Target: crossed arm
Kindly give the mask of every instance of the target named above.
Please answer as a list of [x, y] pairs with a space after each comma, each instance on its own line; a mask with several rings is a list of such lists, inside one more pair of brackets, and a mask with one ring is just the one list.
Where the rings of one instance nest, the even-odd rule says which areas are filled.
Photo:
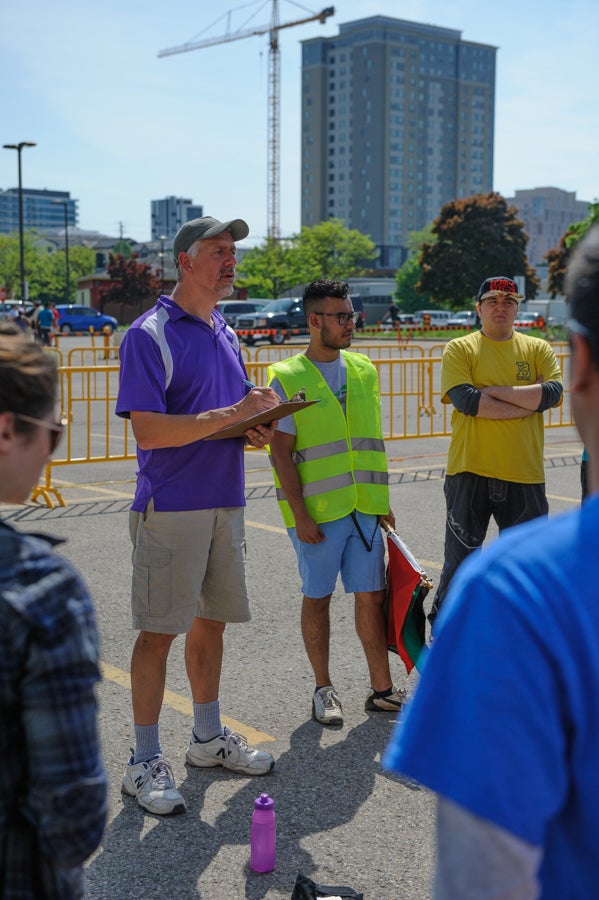
[[532, 385], [518, 386], [491, 386], [480, 389], [480, 397], [477, 415], [482, 418], [497, 419], [506, 419], [517, 418], [531, 415], [537, 411], [542, 399], [542, 390], [541, 381]]
[[457, 410], [463, 414], [487, 419], [504, 420], [526, 417], [558, 404], [562, 393], [562, 385], [557, 381], [544, 382], [541, 375], [536, 383], [531, 385], [515, 386], [504, 385], [490, 386], [478, 389], [471, 384], [461, 384], [452, 388], [447, 392], [450, 400]]

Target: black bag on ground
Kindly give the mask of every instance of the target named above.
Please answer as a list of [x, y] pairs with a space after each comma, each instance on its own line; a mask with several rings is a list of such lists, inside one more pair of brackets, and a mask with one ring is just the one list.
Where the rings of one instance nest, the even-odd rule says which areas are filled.
[[349, 886], [328, 886], [318, 884], [300, 872], [298, 872], [293, 892], [291, 896], [291, 900], [318, 900], [318, 898], [336, 897], [345, 900], [363, 900], [363, 894], [357, 892]]

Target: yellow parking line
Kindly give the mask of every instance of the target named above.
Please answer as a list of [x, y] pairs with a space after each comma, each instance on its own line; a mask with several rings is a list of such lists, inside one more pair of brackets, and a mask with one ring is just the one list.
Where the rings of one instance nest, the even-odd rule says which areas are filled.
[[[234, 731], [243, 734], [250, 744], [269, 742], [275, 741], [274, 737], [223, 715], [222, 723]], [[130, 674], [101, 660], [100, 667], [104, 679], [131, 691]], [[193, 718], [193, 709], [191, 701], [187, 698], [166, 689], [164, 696], [164, 705]]]
[[581, 501], [580, 502], [580, 498], [576, 498], [568, 497], [557, 495], [547, 494], [547, 499], [556, 500], [560, 501], [574, 504], [579, 505]]
[[274, 526], [253, 521], [246, 520], [245, 523], [248, 526], [271, 532], [275, 533], [284, 534], [288, 534], [285, 528], [278, 526]]

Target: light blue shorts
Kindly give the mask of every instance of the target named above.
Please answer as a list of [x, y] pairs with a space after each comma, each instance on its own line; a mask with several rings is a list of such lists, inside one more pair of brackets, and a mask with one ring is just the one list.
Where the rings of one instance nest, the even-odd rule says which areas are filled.
[[367, 551], [350, 515], [343, 518], [320, 526], [327, 540], [317, 544], [310, 544], [299, 541], [295, 528], [289, 528], [288, 532], [296, 552], [303, 593], [306, 597], [321, 598], [333, 593], [339, 573], [346, 593], [367, 592], [381, 590], [385, 585], [384, 544], [377, 517], [357, 512], [356, 517], [368, 544], [373, 539], [371, 552]]

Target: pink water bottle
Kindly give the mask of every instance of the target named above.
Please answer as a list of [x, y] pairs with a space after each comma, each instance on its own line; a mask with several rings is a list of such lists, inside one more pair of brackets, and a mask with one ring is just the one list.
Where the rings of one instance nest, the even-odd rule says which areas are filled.
[[268, 872], [274, 870], [276, 855], [276, 817], [274, 809], [274, 800], [264, 793], [255, 800], [251, 826], [250, 853], [250, 868], [256, 872]]

